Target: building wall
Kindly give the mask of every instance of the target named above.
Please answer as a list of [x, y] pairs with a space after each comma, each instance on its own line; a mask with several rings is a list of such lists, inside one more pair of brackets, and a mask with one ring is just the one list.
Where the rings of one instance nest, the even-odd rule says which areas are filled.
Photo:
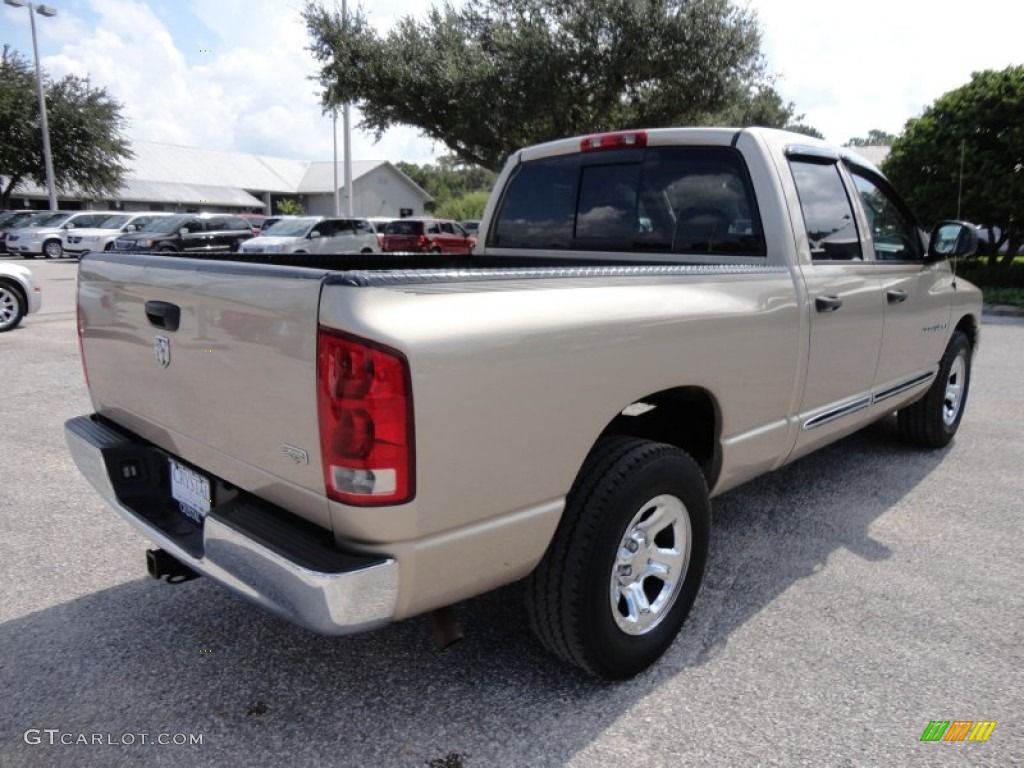
[[[415, 216], [424, 215], [424, 199], [409, 187], [408, 183], [386, 166], [382, 166], [353, 181], [353, 186], [355, 193], [353, 208], [354, 215], [361, 217], [400, 217], [402, 209], [410, 209]], [[313, 215], [334, 216], [334, 196], [329, 193], [305, 195], [306, 212]], [[340, 213], [344, 216], [347, 209], [346, 197], [342, 188], [339, 201]]]

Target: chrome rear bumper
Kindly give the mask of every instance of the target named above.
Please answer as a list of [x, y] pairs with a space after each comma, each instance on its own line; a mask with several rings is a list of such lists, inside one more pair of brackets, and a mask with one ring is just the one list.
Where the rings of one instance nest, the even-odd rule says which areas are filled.
[[[322, 634], [350, 634], [390, 623], [394, 614], [398, 590], [398, 565], [393, 559], [322, 551], [311, 553], [333, 561], [328, 570], [320, 570], [300, 561], [305, 558], [278, 549], [273, 541], [259, 541], [259, 534], [246, 530], [245, 515], [236, 510], [230, 515], [214, 507], [205, 519], [201, 531], [201, 546], [190, 547], [180, 538], [158, 527], [136, 500], [134, 508], [123, 502], [110, 467], [136, 451], [144, 462], [154, 463], [143, 455], [164, 452], [87, 415], [68, 420], [65, 424], [66, 441], [75, 464], [104, 499], [147, 537], [190, 568], [218, 582], [260, 606], [296, 624]], [[275, 521], [276, 529], [290, 535], [287, 522]], [[294, 539], [302, 540], [303, 532], [296, 527]], [[258, 500], [249, 507], [258, 513]]]

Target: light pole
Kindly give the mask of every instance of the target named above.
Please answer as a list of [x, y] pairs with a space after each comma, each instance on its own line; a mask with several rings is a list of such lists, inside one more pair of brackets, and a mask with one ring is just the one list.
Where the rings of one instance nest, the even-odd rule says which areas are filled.
[[37, 91], [41, 121], [44, 160], [48, 191], [50, 210], [57, 210], [57, 203], [52, 156], [50, 142], [46, 106], [40, 64], [34, 18], [36, 12], [46, 17], [53, 17], [57, 15], [57, 11], [53, 7], [42, 4], [34, 5], [27, 0], [4, 0], [5, 4], [15, 7], [28, 7], [29, 11], [36, 73]]
[[[354, 214], [352, 180], [352, 165], [349, 104], [346, 102], [343, 106], [344, 161], [344, 187], [346, 191], [346, 214], [351, 218]], [[347, 21], [347, 0], [342, 0], [342, 15], [343, 23]]]
[[332, 113], [333, 159], [333, 177], [334, 199], [334, 214], [337, 218], [340, 214], [338, 178], [337, 147], [337, 109], [335, 108]]

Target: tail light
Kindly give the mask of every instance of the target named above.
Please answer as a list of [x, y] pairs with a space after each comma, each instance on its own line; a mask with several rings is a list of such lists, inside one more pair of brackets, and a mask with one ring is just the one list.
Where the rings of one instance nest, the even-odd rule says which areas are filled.
[[318, 407], [323, 469], [327, 494], [332, 499], [355, 507], [406, 503], [415, 496], [415, 485], [411, 384], [407, 360], [399, 352], [363, 339], [320, 327], [318, 335]]
[[647, 132], [642, 130], [635, 131], [624, 131], [591, 135], [583, 138], [581, 142], [581, 152], [609, 149], [620, 149], [638, 147], [647, 147]]

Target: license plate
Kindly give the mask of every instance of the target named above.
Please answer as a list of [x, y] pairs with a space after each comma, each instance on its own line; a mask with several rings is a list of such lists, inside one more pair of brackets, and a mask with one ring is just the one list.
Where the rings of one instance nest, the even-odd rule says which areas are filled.
[[182, 514], [200, 525], [210, 511], [212, 503], [211, 484], [209, 479], [173, 459], [169, 459], [172, 497], [177, 503]]

